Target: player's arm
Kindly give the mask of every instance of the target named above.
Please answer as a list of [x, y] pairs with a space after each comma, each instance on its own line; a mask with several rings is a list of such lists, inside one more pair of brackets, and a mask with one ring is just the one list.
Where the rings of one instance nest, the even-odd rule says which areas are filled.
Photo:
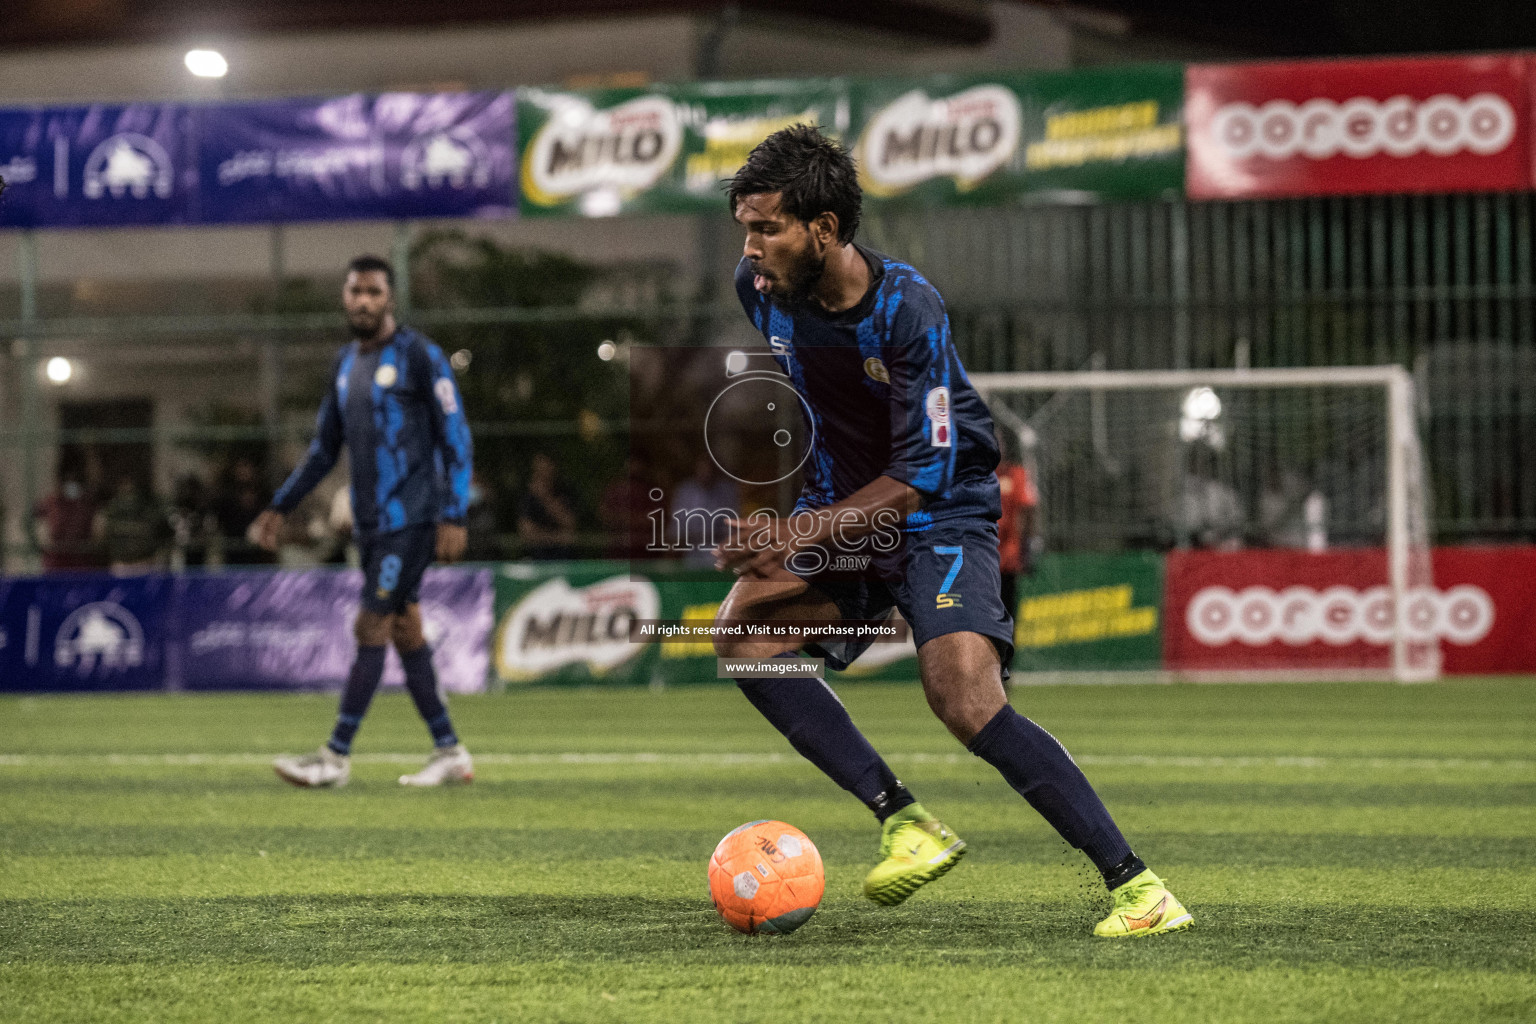
[[947, 494], [953, 481], [958, 443], [950, 375], [955, 362], [947, 317], [938, 294], [930, 288], [911, 287], [892, 319], [886, 359], [890, 380], [891, 448], [885, 474], [912, 487], [926, 502]]
[[841, 501], [825, 507], [797, 512], [787, 519], [763, 523], [750, 520], [732, 520], [731, 538], [716, 549], [716, 563], [719, 568], [728, 568], [740, 575], [767, 575], [772, 568], [783, 564], [798, 551], [831, 542], [852, 549], [862, 538], [884, 533], [895, 541], [907, 516], [921, 507], [921, 494], [910, 486], [889, 476], [882, 475]]
[[317, 415], [315, 435], [304, 458], [274, 495], [269, 507], [258, 516], [247, 531], [248, 538], [267, 551], [277, 550], [284, 519], [313, 489], [334, 466], [339, 457], [344, 438], [341, 414], [333, 370], [330, 384]]
[[467, 521], [470, 487], [473, 470], [473, 445], [462, 397], [451, 367], [438, 345], [427, 343], [422, 346], [421, 372], [425, 374], [433, 438], [445, 479], [436, 538], [436, 559], [445, 563], [455, 562], [463, 556], [467, 546]]
[[801, 511], [786, 521], [753, 528], [746, 522], [717, 553], [717, 562], [742, 574], [757, 574], [790, 558], [797, 550], [833, 541], [843, 547], [852, 547], [857, 540], [877, 534], [898, 533], [908, 514], [917, 511], [927, 499], [947, 493], [954, 474], [955, 450], [953, 414], [947, 410], [942, 418], [930, 414], [927, 397], [937, 388], [944, 388], [948, 403], [949, 328], [936, 292], [915, 290], [897, 312], [890, 327], [890, 343], [886, 351], [891, 377], [892, 448], [883, 474], [842, 501], [811, 511]]

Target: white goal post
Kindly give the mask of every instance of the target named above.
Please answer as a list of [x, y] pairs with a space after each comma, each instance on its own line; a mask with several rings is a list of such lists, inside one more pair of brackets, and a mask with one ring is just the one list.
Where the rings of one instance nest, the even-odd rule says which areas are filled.
[[[1417, 427], [1413, 377], [1399, 365], [1258, 369], [979, 373], [970, 375], [1002, 431], [1017, 438], [1023, 459], [1035, 474], [1048, 540], [1055, 549], [1207, 546], [1331, 548], [1338, 542], [1321, 523], [1328, 521], [1345, 546], [1386, 548], [1386, 585], [1392, 596], [1390, 662], [1372, 674], [1409, 682], [1439, 677], [1439, 643], [1414, 633], [1407, 625], [1409, 598], [1418, 589], [1433, 587], [1430, 548], [1429, 500]], [[1265, 508], [1265, 515], [1241, 513], [1246, 508]]]

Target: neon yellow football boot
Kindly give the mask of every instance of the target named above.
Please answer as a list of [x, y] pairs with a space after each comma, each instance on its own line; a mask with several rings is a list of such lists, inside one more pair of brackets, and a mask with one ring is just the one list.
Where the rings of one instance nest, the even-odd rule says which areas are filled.
[[864, 891], [867, 898], [886, 906], [893, 906], [902, 902], [922, 886], [944, 875], [960, 860], [966, 850], [965, 842], [919, 805], [915, 803], [896, 812], [883, 823], [880, 852], [882, 859], [865, 878]]
[[1166, 887], [1160, 878], [1148, 868], [1112, 891], [1114, 903], [1111, 914], [1095, 926], [1094, 935], [1100, 937], [1137, 937], [1162, 933], [1188, 928], [1192, 923], [1192, 916], [1180, 902]]

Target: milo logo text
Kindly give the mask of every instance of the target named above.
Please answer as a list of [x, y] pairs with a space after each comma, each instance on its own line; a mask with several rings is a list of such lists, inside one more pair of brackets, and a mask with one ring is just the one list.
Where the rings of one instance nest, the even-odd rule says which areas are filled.
[[561, 95], [551, 107], [548, 118], [524, 154], [521, 178], [525, 195], [538, 205], [553, 206], [582, 194], [606, 189], [619, 193], [650, 188], [672, 167], [680, 150], [683, 129], [672, 101], [663, 96], [645, 95], [605, 110], [595, 109], [582, 97]]
[[657, 587], [647, 580], [616, 575], [581, 588], [572, 587], [564, 578], [551, 579], [529, 592], [505, 614], [498, 626], [494, 651], [499, 675], [509, 681], [530, 680], [565, 666], [583, 664], [596, 675], [621, 665], [644, 650], [644, 645], [629, 643], [630, 627], [633, 620], [656, 618], [660, 605]]
[[932, 178], [951, 177], [962, 192], [971, 189], [1010, 160], [1019, 146], [1021, 114], [1017, 98], [1012, 91], [997, 85], [980, 85], [946, 98], [931, 98], [921, 90], [912, 90], [874, 115], [856, 146], [863, 189], [879, 196], [896, 195]]

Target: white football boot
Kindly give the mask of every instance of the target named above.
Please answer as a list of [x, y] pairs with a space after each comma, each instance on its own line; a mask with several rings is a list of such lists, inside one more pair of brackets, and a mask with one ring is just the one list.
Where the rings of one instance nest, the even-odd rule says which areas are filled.
[[273, 761], [273, 768], [278, 776], [291, 784], [302, 787], [340, 787], [348, 784], [350, 773], [350, 758], [346, 755], [337, 754], [327, 746], [322, 746], [316, 752], [304, 755], [278, 758]]
[[402, 775], [398, 780], [401, 785], [407, 786], [430, 787], [453, 783], [467, 783], [473, 780], [473, 762], [467, 749], [461, 743], [435, 750], [422, 770], [413, 774]]

